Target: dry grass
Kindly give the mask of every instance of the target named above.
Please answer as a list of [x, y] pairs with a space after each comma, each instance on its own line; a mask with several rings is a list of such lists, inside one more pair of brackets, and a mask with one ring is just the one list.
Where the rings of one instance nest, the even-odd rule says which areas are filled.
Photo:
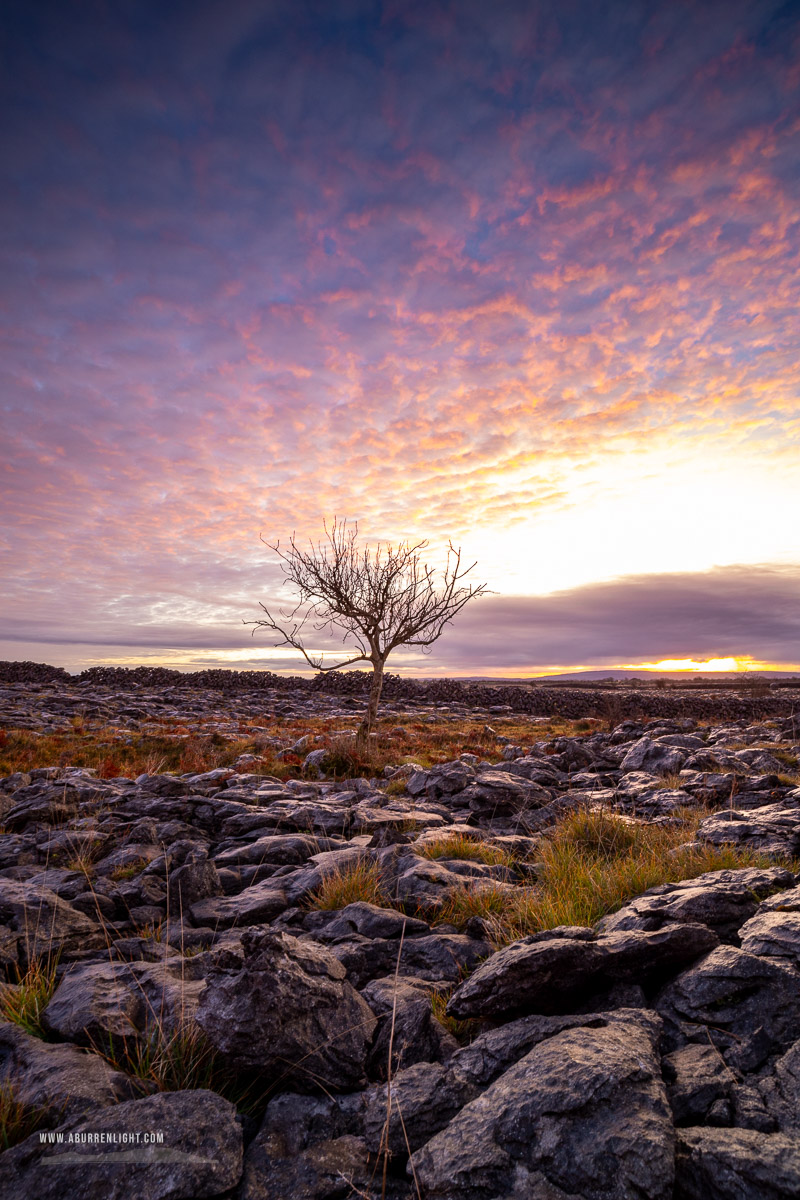
[[436, 922], [450, 924], [463, 928], [472, 917], [479, 917], [487, 920], [492, 924], [503, 921], [510, 908], [516, 903], [516, 898], [522, 889], [510, 891], [508, 887], [490, 883], [476, 882], [454, 888], [450, 891], [443, 905], [437, 910], [435, 918]]
[[227, 1065], [198, 1025], [188, 1019], [174, 1029], [168, 1029], [158, 1020], [144, 1035], [123, 1039], [110, 1039], [106, 1045], [94, 1045], [93, 1049], [115, 1069], [144, 1084], [143, 1091], [148, 1092], [154, 1087], [161, 1092], [203, 1089], [211, 1090], [227, 1099], [245, 1113], [261, 1112], [268, 1098], [264, 1085]]
[[363, 859], [352, 865], [336, 870], [326, 877], [320, 886], [307, 902], [309, 908], [323, 910], [336, 910], [358, 901], [385, 907], [393, 907], [382, 886], [378, 866]]
[[[192, 728], [174, 721], [160, 721], [158, 731], [141, 732], [79, 721], [58, 732], [42, 734], [26, 730], [6, 730], [0, 742], [0, 775], [54, 765], [94, 768], [101, 778], [134, 777], [143, 774], [202, 772], [231, 765], [241, 754], [254, 754], [262, 758], [251, 770], [283, 779], [301, 777], [304, 754], [291, 754], [270, 744], [275, 737], [287, 746], [310, 734], [309, 749], [328, 748], [334, 752], [334, 776], [381, 777], [385, 765], [414, 761], [426, 767], [445, 762], [465, 751], [489, 758], [498, 758], [500, 748], [494, 733], [486, 733], [486, 726], [470, 718], [454, 720], [414, 721], [411, 713], [406, 720], [393, 713], [378, 720], [376, 741], [364, 754], [356, 754], [350, 738], [331, 737], [329, 723], [316, 716], [290, 718], [266, 714], [257, 721], [239, 722], [238, 732], [223, 735], [210, 727], [210, 718], [198, 717], [192, 719]], [[492, 727], [512, 742], [530, 745], [534, 741], [585, 731], [586, 723], [555, 718], [546, 725], [536, 725], [522, 715], [498, 717]], [[399, 720], [404, 720], [405, 735], [392, 734]], [[351, 721], [353, 733], [359, 720], [355, 714]]]
[[9, 984], [0, 985], [0, 1015], [6, 1020], [14, 1022], [30, 1034], [42, 1038], [45, 1034], [41, 1020], [42, 1013], [51, 999], [56, 987], [56, 975], [57, 959], [49, 959], [33, 961], [24, 973], [17, 970], [17, 978]]
[[46, 1107], [28, 1105], [20, 1100], [14, 1082], [6, 1080], [0, 1083], [0, 1151], [7, 1150], [23, 1141], [32, 1134], [53, 1123], [54, 1113]]
[[438, 992], [431, 992], [430, 999], [432, 1012], [434, 1017], [441, 1024], [462, 1044], [469, 1043], [481, 1027], [481, 1023], [476, 1019], [458, 1020], [447, 1014], [446, 1010], [449, 999], [456, 985], [452, 985], [449, 989]]
[[420, 855], [429, 859], [455, 859], [480, 862], [489, 865], [513, 866], [513, 857], [509, 852], [463, 833], [445, 834], [429, 841], [418, 851]]
[[680, 790], [684, 781], [682, 779], [679, 771], [674, 771], [661, 774], [658, 778], [661, 787], [672, 790]]
[[532, 933], [564, 925], [590, 926], [653, 886], [690, 878], [714, 870], [773, 865], [763, 854], [731, 846], [682, 847], [692, 840], [705, 811], [686, 812], [674, 825], [634, 824], [606, 814], [579, 811], [566, 816], [537, 849], [537, 885], [517, 888], [513, 893], [471, 886], [456, 889], [435, 919], [461, 926], [472, 916], [484, 916], [492, 930], [492, 939], [499, 947]]
[[149, 863], [150, 860], [146, 858], [140, 858], [132, 862], [114, 868], [110, 873], [109, 877], [112, 881], [117, 882], [129, 880], [140, 874]]

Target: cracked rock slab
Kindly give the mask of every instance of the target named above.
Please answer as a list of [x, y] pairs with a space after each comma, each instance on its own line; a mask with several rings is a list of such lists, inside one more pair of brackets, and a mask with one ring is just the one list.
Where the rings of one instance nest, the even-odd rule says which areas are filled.
[[608, 982], [638, 982], [659, 975], [666, 978], [719, 944], [716, 935], [705, 926], [694, 924], [675, 924], [656, 931], [617, 931], [595, 938], [592, 929], [577, 927], [562, 927], [515, 942], [494, 954], [453, 993], [447, 1008], [448, 1014], [460, 1019], [471, 1017], [493, 1017], [522, 1011], [548, 1013], [562, 1011], [579, 996], [584, 996]]
[[800, 1145], [796, 1138], [781, 1134], [767, 1134], [747, 1129], [714, 1129], [692, 1128], [678, 1131], [675, 1200], [795, 1200], [800, 1193]]
[[[65, 1200], [131, 1200], [203, 1200], [215, 1197], [238, 1182], [242, 1168], [242, 1131], [233, 1105], [210, 1091], [199, 1090], [164, 1093], [102, 1109], [60, 1128], [65, 1140], [59, 1145], [42, 1144], [38, 1132], [0, 1157], [0, 1194], [4, 1200]], [[137, 1131], [142, 1134], [163, 1132], [163, 1143], [113, 1143], [108, 1136], [123, 1137]], [[91, 1140], [105, 1134], [105, 1145]]]
[[218, 1051], [235, 1067], [262, 1069], [266, 1074], [294, 1080], [299, 1088], [322, 1086], [336, 1090], [357, 1087], [365, 1082], [365, 1065], [377, 1019], [370, 1008], [347, 980], [344, 968], [325, 948], [311, 941], [302, 941], [286, 934], [250, 928], [242, 934], [243, 960], [232, 954], [209, 972], [207, 987], [201, 996], [195, 1018]]
[[604, 1029], [575, 1028], [543, 1041], [459, 1112], [449, 1125], [412, 1156], [412, 1161], [424, 1194], [432, 1200], [495, 1200], [499, 1197], [538, 1197], [561, 1200], [671, 1200], [674, 1170], [674, 1133], [656, 1051], [659, 1023], [649, 1014], [616, 1013]]

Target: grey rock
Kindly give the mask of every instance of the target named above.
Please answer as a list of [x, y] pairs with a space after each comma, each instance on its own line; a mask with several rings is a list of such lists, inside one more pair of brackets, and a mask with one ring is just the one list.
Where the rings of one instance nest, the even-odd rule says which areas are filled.
[[467, 786], [475, 780], [476, 773], [473, 767], [460, 760], [433, 767], [428, 773], [425, 783], [425, 791], [429, 799], [435, 800], [462, 792]]
[[379, 939], [357, 938], [330, 946], [330, 950], [346, 969], [348, 977], [355, 987], [362, 988], [371, 980], [392, 974], [397, 970], [404, 975], [416, 976], [426, 980], [455, 983], [467, 972], [473, 969], [493, 952], [491, 946], [484, 941], [461, 934], [430, 934], [404, 940], [398, 966], [398, 947], [396, 942]]
[[310, 752], [305, 756], [302, 766], [303, 771], [314, 772], [318, 778], [323, 779], [330, 760], [330, 751], [324, 747]]
[[447, 1127], [412, 1156], [416, 1175], [430, 1200], [488, 1200], [495, 1197], [541, 1197], [550, 1200], [642, 1200], [672, 1200], [674, 1133], [655, 1049], [659, 1023], [648, 1015], [619, 1013], [604, 1029], [571, 1029], [541, 1043], [457, 1114]]
[[[261, 1129], [247, 1150], [239, 1200], [341, 1200], [356, 1195], [379, 1196], [381, 1188], [381, 1168], [367, 1150], [360, 1132], [360, 1111], [350, 1097], [312, 1097], [288, 1093], [269, 1103]], [[401, 1200], [414, 1194], [408, 1181], [390, 1175], [387, 1181], [386, 1200]]]
[[155, 962], [97, 962], [73, 965], [63, 976], [53, 996], [43, 1011], [43, 1023], [50, 1033], [86, 1045], [107, 1047], [110, 1040], [133, 1039], [157, 1026], [170, 1031], [178, 1028], [191, 1016], [204, 985], [202, 978], [196, 977], [200, 964], [177, 957]]
[[539, 785], [507, 772], [492, 769], [482, 771], [473, 783], [460, 792], [458, 798], [459, 807], [467, 807], [473, 812], [487, 819], [497, 816], [512, 815], [547, 804], [551, 798], [551, 794]]
[[662, 1067], [667, 1086], [667, 1092], [676, 1125], [692, 1125], [704, 1123], [713, 1105], [720, 1100], [730, 1100], [736, 1085], [736, 1078], [716, 1048], [712, 1045], [689, 1044], [663, 1058]]
[[[64, 1137], [62, 1145], [41, 1144], [38, 1132], [0, 1157], [0, 1192], [5, 1200], [65, 1200], [131, 1200], [199, 1200], [218, 1196], [237, 1183], [242, 1171], [242, 1134], [234, 1106], [209, 1090], [163, 1093], [101, 1109], [60, 1127]], [[115, 1143], [110, 1139], [130, 1137], [138, 1131], [140, 1135], [163, 1132], [163, 1143]], [[106, 1144], [96, 1144], [104, 1133]]]
[[581, 996], [587, 996], [607, 982], [638, 981], [668, 976], [717, 945], [717, 937], [703, 925], [677, 924], [653, 932], [637, 931], [614, 932], [595, 938], [591, 929], [563, 927], [523, 939], [497, 952], [454, 991], [446, 1011], [457, 1018], [495, 1016], [517, 1012], [553, 1013]]
[[344, 967], [326, 950], [312, 941], [302, 941], [283, 933], [248, 928], [242, 936], [244, 959], [223, 959], [208, 975], [207, 986], [200, 999], [195, 1019], [221, 1054], [236, 1067], [257, 1068], [272, 1076], [293, 1079], [302, 1087], [320, 1085], [337, 1090], [363, 1084], [365, 1063], [377, 1021], [369, 1006], [346, 980]]
[[19, 959], [23, 968], [33, 961], [56, 958], [77, 950], [102, 946], [102, 937], [98, 924], [83, 913], [76, 910], [49, 888], [24, 883], [6, 878], [0, 878], [0, 925], [12, 931], [17, 944]]
[[668, 1048], [676, 1049], [688, 1042], [712, 1043], [720, 1049], [729, 1066], [745, 1071], [756, 1070], [771, 1055], [787, 1049], [794, 1041], [800, 1016], [800, 989], [797, 972], [773, 960], [755, 956], [729, 946], [721, 946], [679, 976], [663, 990], [655, 1006], [665, 1020]]
[[237, 865], [271, 863], [278, 865], [301, 865], [315, 854], [336, 848], [336, 844], [331, 839], [289, 834], [275, 834], [258, 838], [254, 841], [235, 845], [215, 855], [214, 861], [217, 868]]
[[189, 909], [192, 920], [198, 925], [224, 929], [239, 926], [243, 927], [268, 922], [285, 910], [289, 903], [283, 886], [276, 880], [270, 878], [247, 888], [238, 895], [213, 897], [198, 901]]
[[800, 854], [800, 790], [796, 790], [783, 798], [780, 802], [745, 811], [726, 809], [707, 818], [699, 825], [697, 839], [716, 845], [731, 844], [750, 847], [774, 858], [792, 858]]
[[369, 1078], [383, 1080], [401, 1068], [420, 1062], [444, 1062], [458, 1050], [458, 1044], [452, 1034], [434, 1017], [431, 1004], [432, 985], [428, 981], [404, 977], [389, 977], [373, 981], [363, 989], [362, 994], [370, 1008], [380, 1019], [370, 1052], [367, 1067]]
[[385, 1135], [391, 1153], [401, 1155], [408, 1145], [413, 1152], [446, 1126], [459, 1110], [538, 1044], [568, 1029], [577, 1027], [604, 1028], [609, 1023], [606, 1016], [592, 1014], [587, 1016], [546, 1017], [542, 1016], [526, 1017], [481, 1034], [468, 1046], [456, 1051], [446, 1064], [421, 1063], [399, 1070], [391, 1080], [392, 1110], [387, 1114], [388, 1090], [386, 1086], [371, 1089], [366, 1095], [365, 1134], [369, 1148], [377, 1153]]
[[446, 901], [453, 890], [463, 888], [468, 881], [474, 880], [495, 882], [496, 873], [486, 870], [486, 864], [476, 863], [463, 864], [442, 860], [431, 860], [414, 856], [406, 860], [394, 886], [394, 896], [399, 902], [408, 906], [413, 910], [415, 906], [422, 909], [439, 907]]
[[741, 949], [750, 954], [777, 959], [800, 969], [800, 911], [785, 911], [768, 910], [759, 912], [740, 929]]
[[781, 889], [791, 888], [795, 877], [787, 870], [777, 867], [765, 869], [752, 868], [707, 872], [693, 879], [660, 885], [650, 889], [598, 923], [597, 930], [603, 932], [637, 929], [646, 930], [659, 929], [670, 923], [702, 923], [715, 931], [722, 940], [731, 940], [743, 924], [756, 913], [759, 899]]
[[675, 1200], [795, 1200], [800, 1193], [800, 1145], [796, 1138], [779, 1133], [770, 1135], [743, 1129], [708, 1129], [692, 1128], [678, 1131], [675, 1169], [676, 1177]]
[[679, 771], [683, 766], [688, 756], [688, 750], [653, 740], [649, 736], [644, 736], [635, 742], [627, 752], [620, 765], [622, 771], [645, 771], [652, 775], [662, 774]]
[[786, 1053], [775, 1061], [771, 1070], [758, 1080], [757, 1085], [766, 1109], [773, 1118], [781, 1131], [797, 1133], [800, 1129], [800, 1042], [795, 1042]]
[[27, 1033], [16, 1024], [3, 1021], [0, 1025], [0, 1083], [13, 1084], [16, 1098], [27, 1107], [48, 1109], [59, 1115], [61, 1120], [81, 1116], [89, 1109], [104, 1107], [142, 1096], [142, 1092], [127, 1075], [114, 1069], [98, 1055], [69, 1044], [63, 1045], [49, 1044]]
[[170, 913], [179, 914], [190, 911], [191, 907], [200, 900], [222, 895], [222, 888], [215, 864], [208, 860], [206, 851], [195, 851], [189, 855], [185, 862], [170, 873], [168, 881], [168, 908]]
[[303, 922], [303, 928], [312, 933], [316, 939], [324, 942], [346, 940], [356, 934], [369, 938], [395, 939], [430, 934], [430, 926], [425, 922], [393, 909], [383, 908], [370, 903], [359, 901], [350, 904], [339, 910], [314, 910], [308, 913]]

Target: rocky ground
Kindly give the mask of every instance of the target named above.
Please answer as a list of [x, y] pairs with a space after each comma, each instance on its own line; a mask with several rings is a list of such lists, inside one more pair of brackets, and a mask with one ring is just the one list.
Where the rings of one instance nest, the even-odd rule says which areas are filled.
[[[397, 733], [391, 760], [371, 777], [333, 778], [326, 736], [285, 737], [274, 719], [347, 732], [360, 706], [359, 696], [274, 683], [257, 689], [177, 686], [174, 680], [27, 678], [9, 671], [0, 685], [0, 727], [47, 738], [80, 722], [95, 722], [121, 741], [145, 729], [201, 724], [232, 744], [255, 728], [270, 748], [211, 770], [119, 776], [63, 764], [12, 772], [0, 779], [0, 1003], [0, 1113], [21, 1140], [0, 1156], [0, 1196], [255, 1200], [424, 1197], [439, 1200], [742, 1200], [800, 1196], [800, 842], [799, 729], [787, 693], [774, 702], [737, 696], [718, 718], [675, 714], [586, 721], [584, 731], [555, 732], [546, 712], [513, 725], [509, 699], [389, 695], [386, 716], [399, 727], [473, 720], [488, 730], [480, 748], [434, 764], [414, 762], [414, 740]], [[693, 843], [702, 849], [732, 845], [747, 864], [675, 880], [618, 903], [596, 926], [562, 925], [508, 941], [502, 897], [538, 896], [543, 845], [570, 813], [600, 811], [607, 826], [675, 828], [694, 810]], [[265, 772], [288, 755], [297, 759], [296, 778]], [[457, 920], [454, 895], [473, 902]]]

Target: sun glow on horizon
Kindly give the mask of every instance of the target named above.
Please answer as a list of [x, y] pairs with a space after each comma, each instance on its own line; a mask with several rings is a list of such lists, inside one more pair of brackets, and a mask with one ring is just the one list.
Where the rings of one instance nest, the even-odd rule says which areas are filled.
[[750, 670], [760, 670], [771, 669], [770, 664], [756, 662], [748, 656], [735, 657], [730, 656], [722, 658], [712, 658], [700, 661], [689, 658], [679, 659], [666, 659], [653, 663], [625, 664], [626, 669], [657, 671], [677, 671], [710, 673], [717, 672], [740, 672]]

